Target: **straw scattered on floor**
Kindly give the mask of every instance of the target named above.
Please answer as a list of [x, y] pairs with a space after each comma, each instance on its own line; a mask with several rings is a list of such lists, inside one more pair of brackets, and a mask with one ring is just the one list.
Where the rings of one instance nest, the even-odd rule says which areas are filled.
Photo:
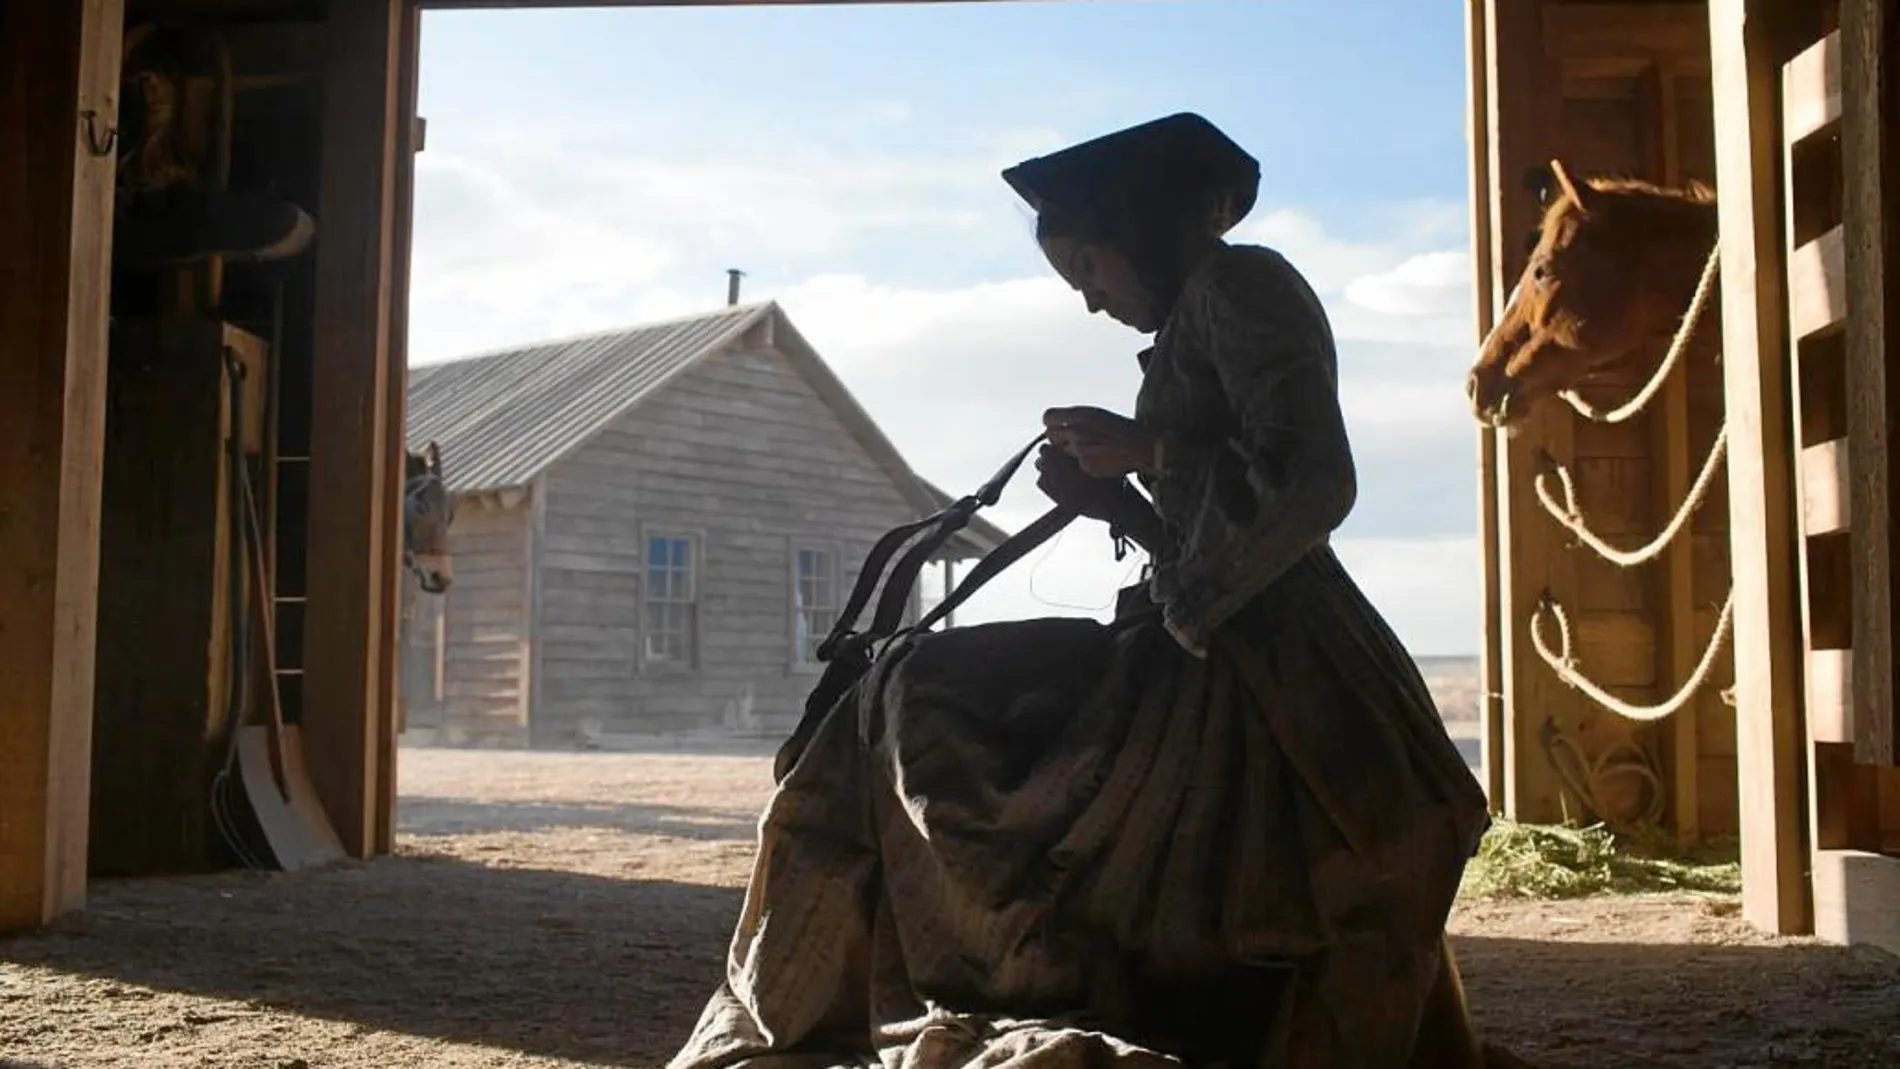
[[1693, 852], [1666, 851], [1654, 845], [1621, 841], [1603, 825], [1579, 826], [1528, 824], [1498, 818], [1482, 842], [1478, 855], [1468, 864], [1460, 896], [1469, 899], [1569, 899], [1601, 894], [1691, 893], [1718, 896], [1739, 895], [1741, 887], [1739, 861], [1728, 843], [1716, 843]]

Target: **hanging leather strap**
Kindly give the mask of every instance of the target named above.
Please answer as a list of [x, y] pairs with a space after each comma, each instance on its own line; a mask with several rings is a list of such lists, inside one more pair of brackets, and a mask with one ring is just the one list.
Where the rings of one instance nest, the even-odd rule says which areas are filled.
[[[959, 499], [929, 518], [900, 526], [881, 538], [868, 557], [840, 618], [815, 653], [827, 667], [808, 697], [799, 723], [776, 755], [774, 780], [781, 782], [808, 744], [824, 716], [869, 671], [877, 644], [899, 634], [902, 616], [923, 566], [982, 508], [994, 504], [1029, 454], [1044, 440], [1040, 434], [999, 469], [977, 492]], [[1080, 513], [1058, 506], [992, 550], [938, 606], [902, 634], [925, 630], [944, 618], [994, 576], [1069, 525]], [[857, 619], [881, 580], [884, 588], [870, 627], [864, 633], [854, 630]], [[922, 530], [927, 532], [885, 575], [885, 566], [902, 545]]]
[[[1010, 459], [974, 493], [955, 501], [926, 519], [900, 526], [882, 537], [868, 556], [836, 624], [814, 652], [820, 661], [829, 662], [854, 646], [868, 646], [895, 633], [923, 567], [984, 507], [993, 506], [1031, 452], [1044, 440], [1040, 433]], [[869, 630], [861, 633], [855, 631], [858, 617], [880, 584], [884, 587]], [[897, 550], [920, 531], [928, 531], [885, 575], [886, 565]]]

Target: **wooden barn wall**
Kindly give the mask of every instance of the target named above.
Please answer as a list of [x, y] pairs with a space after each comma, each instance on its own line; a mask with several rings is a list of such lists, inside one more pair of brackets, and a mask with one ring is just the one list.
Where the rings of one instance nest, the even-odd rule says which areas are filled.
[[11, 2], [0, 41], [0, 174], [0, 815], [0, 932], [33, 927], [85, 904], [88, 806], [105, 400], [113, 157], [94, 151], [86, 136], [85, 113], [111, 115], [116, 105], [122, 20], [119, 0], [77, 0], [63, 4]]
[[[1719, 692], [1731, 676], [1726, 651], [1709, 682], [1683, 709], [1657, 724], [1639, 724], [1602, 708], [1558, 679], [1531, 645], [1530, 622], [1541, 594], [1547, 590], [1569, 614], [1581, 671], [1623, 699], [1640, 705], [1664, 701], [1689, 677], [1712, 634], [1729, 582], [1727, 503], [1721, 480], [1671, 549], [1652, 562], [1626, 569], [1574, 541], [1540, 506], [1531, 486], [1545, 453], [1572, 471], [1582, 512], [1593, 530], [1613, 545], [1633, 547], [1656, 537], [1681, 505], [1723, 421], [1723, 394], [1714, 318], [1644, 414], [1622, 424], [1594, 424], [1555, 401], [1516, 436], [1487, 441], [1485, 536], [1493, 541], [1497, 564], [1487, 600], [1497, 604], [1487, 643], [1488, 687], [1504, 695], [1489, 727], [1505, 737], [1486, 746], [1495, 806], [1518, 819], [1557, 821], [1584, 808], [1557, 774], [1541, 737], [1546, 718], [1591, 757], [1630, 742], [1639, 747], [1663, 782], [1663, 821], [1686, 839], [1738, 830], [1734, 717]], [[1540, 210], [1523, 178], [1528, 170], [1559, 158], [1575, 176], [1613, 175], [1673, 184], [1715, 178], [1707, 10], [1701, 3], [1612, 4], [1490, 0], [1473, 4], [1473, 49], [1484, 69], [1474, 80], [1474, 132], [1485, 182], [1473, 191], [1484, 255], [1480, 257], [1481, 328], [1501, 306], [1525, 264], [1527, 241]], [[1578, 393], [1598, 408], [1616, 407], [1641, 389], [1669, 345], [1660, 338], [1629, 375], [1600, 378]], [[1603, 807], [1628, 814], [1640, 809], [1650, 787], [1635, 775], [1610, 775], [1596, 784]]]
[[[404, 697], [407, 734], [412, 740], [475, 745], [526, 746], [529, 636], [529, 507], [524, 501], [505, 504], [483, 497], [458, 500], [450, 537], [455, 581], [443, 595], [419, 594], [413, 580], [404, 584], [415, 610], [404, 618]], [[443, 625], [438, 633], [434, 617], [440, 612]]]
[[[583, 737], [705, 731], [782, 733], [790, 729], [816, 676], [791, 666], [791, 551], [801, 541], [835, 550], [847, 590], [865, 553], [885, 530], [915, 517], [912, 506], [783, 355], [772, 349], [742, 346], [702, 361], [544, 476], [545, 508], [536, 532], [539, 611], [532, 723], [536, 745], [565, 745]], [[700, 538], [699, 665], [683, 671], [641, 665], [643, 525], [696, 534]]]

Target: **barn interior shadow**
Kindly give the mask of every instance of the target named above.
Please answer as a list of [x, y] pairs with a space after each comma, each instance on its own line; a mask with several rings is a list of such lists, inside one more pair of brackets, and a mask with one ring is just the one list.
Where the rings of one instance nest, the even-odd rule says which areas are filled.
[[1542, 1069], [1689, 1069], [1693, 1067], [1868, 1067], [1900, 1065], [1900, 960], [1868, 946], [1844, 947], [1807, 942], [1778, 946], [1601, 943], [1467, 937], [1453, 939], [1470, 1005], [1481, 1032]]
[[[144, 987], [229, 1000], [229, 1013], [279, 1012], [349, 1023], [359, 1027], [608, 1066], [660, 1066], [685, 1039], [719, 978], [742, 892], [733, 888], [477, 864], [445, 856], [410, 854], [295, 874], [242, 873], [185, 879], [101, 882], [87, 910], [42, 932], [0, 942], [0, 960], [112, 982], [88, 986], [88, 999], [137, 998]], [[1456, 940], [1475, 1014], [1484, 1030], [1545, 1069], [1750, 1065], [1900, 1065], [1900, 960], [1865, 948], [1638, 945], [1467, 937]]]
[[685, 1039], [719, 978], [743, 891], [733, 888], [482, 865], [455, 858], [409, 854], [297, 873], [238, 873], [176, 879], [96, 882], [87, 909], [34, 934], [0, 941], [0, 963], [32, 965], [129, 985], [88, 988], [89, 998], [140, 997], [139, 987], [205, 995], [238, 1003], [233, 1012], [275, 1011], [352, 1023], [361, 1027], [611, 1066], [661, 1065]]

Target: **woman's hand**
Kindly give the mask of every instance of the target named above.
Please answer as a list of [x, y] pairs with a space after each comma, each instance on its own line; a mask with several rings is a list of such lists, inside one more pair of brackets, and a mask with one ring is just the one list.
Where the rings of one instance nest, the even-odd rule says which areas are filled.
[[1045, 427], [1051, 444], [1076, 460], [1083, 474], [1100, 478], [1116, 478], [1133, 473], [1154, 473], [1157, 468], [1158, 438], [1131, 419], [1091, 406], [1049, 409], [1044, 416]]
[[1053, 445], [1044, 445], [1037, 454], [1036, 467], [1039, 475], [1036, 487], [1058, 505], [1074, 509], [1084, 516], [1104, 522], [1116, 522], [1122, 507], [1123, 486], [1119, 478], [1099, 478], [1085, 473], [1076, 459]]

